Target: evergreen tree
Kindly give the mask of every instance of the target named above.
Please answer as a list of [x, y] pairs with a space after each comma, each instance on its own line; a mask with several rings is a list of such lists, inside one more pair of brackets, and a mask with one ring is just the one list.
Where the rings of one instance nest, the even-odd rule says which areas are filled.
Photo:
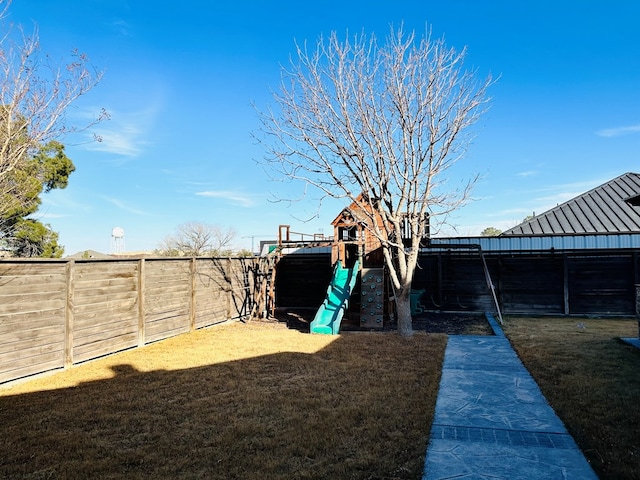
[[68, 184], [68, 178], [75, 169], [73, 162], [65, 154], [63, 145], [55, 140], [41, 147], [34, 155], [28, 155], [24, 161], [17, 163], [16, 167], [1, 178], [4, 185], [0, 213], [0, 235], [5, 247], [12, 255], [22, 257], [60, 257], [64, 250], [58, 243], [58, 234], [51, 230], [50, 225], [44, 224], [33, 217], [41, 203], [40, 195], [57, 188], [65, 188]]

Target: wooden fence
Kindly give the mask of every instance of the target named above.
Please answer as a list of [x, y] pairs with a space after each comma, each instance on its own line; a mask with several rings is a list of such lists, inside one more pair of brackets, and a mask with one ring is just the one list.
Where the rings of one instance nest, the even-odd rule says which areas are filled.
[[253, 259], [231, 258], [214, 259], [197, 258], [181, 259], [30, 261], [0, 260], [0, 383], [58, 368], [62, 368], [122, 350], [143, 345], [228, 320], [248, 316], [252, 306], [255, 281]]
[[277, 307], [287, 307], [318, 308], [324, 300], [333, 272], [330, 253], [319, 253], [315, 254], [297, 254], [285, 255], [278, 261], [275, 285], [275, 302]]
[[[636, 250], [549, 251], [487, 252], [484, 255], [502, 314], [552, 315], [634, 316], [636, 311], [636, 285], [640, 283], [640, 251]], [[488, 288], [481, 258], [478, 251], [453, 250], [433, 252], [426, 251], [420, 255], [418, 267], [415, 273], [413, 289], [424, 291], [419, 303], [428, 311], [457, 311], [480, 312], [495, 310], [494, 300]], [[331, 273], [330, 259], [327, 254], [291, 255], [279, 261], [276, 285], [276, 306], [281, 307], [303, 307], [318, 308], [324, 298]]]
[[[502, 312], [506, 314], [547, 315], [628, 316], [635, 315], [636, 290], [635, 285], [640, 283], [640, 263], [637, 251], [600, 251], [489, 252], [484, 255]], [[421, 255], [419, 268], [414, 279], [414, 288], [426, 290], [421, 299], [422, 305], [429, 310], [494, 311], [493, 301], [487, 287], [479, 254], [472, 252], [443, 252]]]

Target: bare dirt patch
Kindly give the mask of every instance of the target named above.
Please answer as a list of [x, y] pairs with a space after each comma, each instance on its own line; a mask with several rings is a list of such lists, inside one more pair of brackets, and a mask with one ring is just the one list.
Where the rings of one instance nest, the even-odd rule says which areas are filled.
[[491, 328], [484, 314], [478, 314], [447, 312], [432, 312], [415, 315], [413, 319], [413, 328], [417, 331], [423, 331], [429, 333], [442, 333], [450, 335], [493, 335]]
[[[429, 333], [441, 333], [451, 335], [494, 335], [484, 314], [475, 313], [443, 312], [428, 312], [415, 315], [413, 319], [413, 330]], [[311, 322], [316, 312], [315, 309], [283, 309], [276, 312], [275, 316], [271, 321], [284, 323], [290, 328], [305, 332], [309, 332]], [[370, 331], [359, 327], [357, 315], [352, 315], [342, 320], [341, 332], [362, 331]], [[374, 331], [390, 332], [397, 330], [397, 325], [393, 319], [386, 319], [383, 329]]]

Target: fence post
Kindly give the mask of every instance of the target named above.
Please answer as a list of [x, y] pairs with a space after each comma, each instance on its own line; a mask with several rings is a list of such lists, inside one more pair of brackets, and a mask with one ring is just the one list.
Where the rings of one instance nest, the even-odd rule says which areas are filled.
[[74, 319], [74, 296], [75, 282], [74, 278], [75, 272], [75, 260], [69, 260], [66, 265], [66, 294], [65, 317], [65, 329], [64, 352], [64, 367], [67, 368], [73, 365], [73, 341]]
[[569, 273], [568, 258], [566, 254], [562, 254], [563, 264], [563, 305], [564, 315], [569, 315], [570, 313], [569, 281]]
[[145, 296], [146, 282], [145, 275], [146, 267], [145, 259], [141, 258], [138, 262], [138, 346], [140, 347], [145, 345], [146, 339], [146, 325]]
[[638, 322], [638, 336], [640, 339], [640, 284], [636, 284], [635, 287], [635, 315]]
[[226, 290], [226, 320], [230, 320], [232, 317], [231, 312], [231, 308], [233, 291], [232, 270], [231, 260], [229, 257], [225, 262], [226, 266], [225, 270]]
[[190, 320], [190, 331], [195, 331], [196, 327], [196, 275], [197, 271], [196, 258], [192, 257], [190, 261], [190, 280], [191, 278], [190, 287], [190, 310], [189, 314]]

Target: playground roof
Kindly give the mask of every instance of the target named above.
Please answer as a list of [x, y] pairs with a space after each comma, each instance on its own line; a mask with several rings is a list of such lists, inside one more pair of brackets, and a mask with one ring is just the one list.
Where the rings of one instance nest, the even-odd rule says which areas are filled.
[[628, 172], [551, 209], [502, 233], [502, 236], [563, 235], [606, 234], [617, 234], [640, 233], [640, 174]]
[[349, 206], [341, 210], [341, 211], [331, 223], [334, 227], [344, 223], [358, 222], [359, 223], [367, 223], [367, 216], [362, 209], [358, 204], [358, 202], [365, 203], [364, 194], [361, 193], [357, 198], [356, 201], [351, 202]]

